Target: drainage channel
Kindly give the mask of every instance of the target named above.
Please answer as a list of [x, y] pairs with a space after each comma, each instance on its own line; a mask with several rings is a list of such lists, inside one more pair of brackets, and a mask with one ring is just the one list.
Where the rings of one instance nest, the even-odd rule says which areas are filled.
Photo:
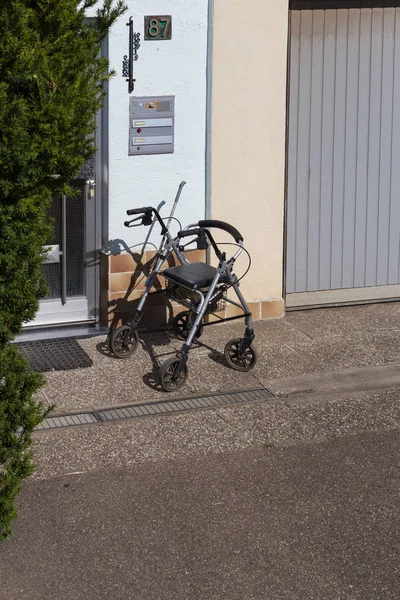
[[250, 390], [203, 396], [173, 400], [165, 402], [153, 402], [136, 405], [126, 405], [119, 407], [75, 413], [55, 415], [47, 418], [37, 426], [36, 431], [92, 424], [112, 422], [141, 417], [185, 412], [194, 410], [249, 403], [276, 398], [275, 394], [267, 388], [260, 388]]

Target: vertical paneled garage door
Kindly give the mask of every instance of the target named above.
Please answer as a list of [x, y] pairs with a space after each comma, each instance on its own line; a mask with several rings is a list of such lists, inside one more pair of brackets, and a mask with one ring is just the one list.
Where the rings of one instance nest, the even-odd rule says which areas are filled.
[[288, 307], [400, 297], [400, 8], [362, 8], [331, 10], [291, 10], [290, 88], [288, 134], [287, 258], [286, 270], [286, 290]]

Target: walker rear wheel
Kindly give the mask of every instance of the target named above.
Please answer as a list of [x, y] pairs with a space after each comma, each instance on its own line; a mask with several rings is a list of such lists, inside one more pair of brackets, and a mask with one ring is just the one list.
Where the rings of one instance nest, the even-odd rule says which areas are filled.
[[[193, 324], [196, 318], [196, 314], [191, 311], [182, 311], [176, 315], [172, 323], [173, 330], [178, 338], [182, 340], [186, 340], [193, 326]], [[200, 325], [197, 330], [195, 337], [197, 340], [202, 334], [203, 330], [203, 326]]]
[[175, 391], [179, 389], [185, 384], [188, 374], [188, 370], [186, 364], [182, 371], [178, 373], [177, 371], [180, 361], [179, 357], [174, 356], [174, 357], [168, 359], [161, 365], [159, 373], [160, 381], [162, 387], [166, 392], [170, 392]]
[[257, 359], [257, 355], [253, 346], [249, 346], [245, 348], [241, 348], [243, 338], [234, 338], [227, 343], [224, 350], [224, 357], [230, 367], [235, 370], [245, 372], [250, 371], [255, 366]]
[[109, 342], [111, 350], [116, 357], [121, 358], [126, 358], [133, 354], [137, 347], [138, 343], [138, 335], [136, 331], [131, 332], [131, 327], [125, 325], [120, 327], [119, 327], [112, 332]]

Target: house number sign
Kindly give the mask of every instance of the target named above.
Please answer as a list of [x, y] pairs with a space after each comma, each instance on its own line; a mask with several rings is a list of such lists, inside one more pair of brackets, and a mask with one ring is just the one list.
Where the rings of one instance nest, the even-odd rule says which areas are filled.
[[170, 40], [172, 37], [172, 19], [171, 14], [167, 16], [145, 16], [144, 19], [145, 23], [144, 28], [144, 40]]

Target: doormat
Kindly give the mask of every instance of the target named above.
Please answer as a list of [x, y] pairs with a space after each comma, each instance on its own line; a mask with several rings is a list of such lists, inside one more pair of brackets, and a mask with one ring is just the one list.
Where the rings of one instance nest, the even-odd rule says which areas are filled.
[[61, 371], [91, 367], [94, 363], [75, 339], [49, 339], [45, 340], [18, 343], [16, 344], [21, 353], [29, 362], [31, 369], [38, 372]]

